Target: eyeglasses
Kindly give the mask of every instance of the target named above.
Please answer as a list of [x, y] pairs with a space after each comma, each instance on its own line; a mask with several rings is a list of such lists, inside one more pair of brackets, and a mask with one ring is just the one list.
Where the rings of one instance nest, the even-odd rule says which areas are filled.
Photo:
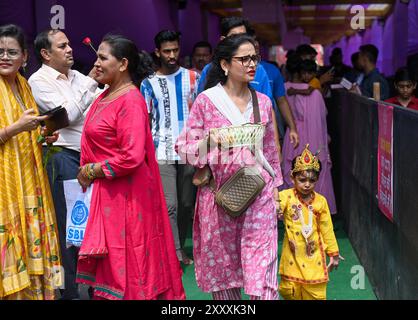
[[0, 48], [0, 58], [4, 58], [3, 57], [6, 53], [10, 60], [11, 59], [17, 59], [20, 53], [20, 50], [12, 49], [5, 50], [5, 49]]
[[247, 67], [249, 67], [251, 63], [252, 60], [256, 66], [261, 60], [261, 56], [259, 55], [246, 55], [248, 56], [236, 57], [232, 57], [232, 58], [237, 60], [241, 62], [242, 66]]

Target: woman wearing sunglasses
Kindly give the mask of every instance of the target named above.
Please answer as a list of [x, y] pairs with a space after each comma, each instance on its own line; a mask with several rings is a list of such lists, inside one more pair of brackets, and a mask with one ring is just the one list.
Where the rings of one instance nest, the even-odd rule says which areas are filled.
[[[278, 300], [277, 285], [277, 220], [274, 199], [278, 194], [277, 189], [282, 183], [282, 178], [278, 156], [278, 151], [275, 143], [271, 100], [264, 94], [256, 93], [261, 122], [266, 126], [260, 149], [265, 161], [258, 161], [249, 147], [218, 148], [219, 137], [209, 133], [210, 129], [254, 123], [253, 100], [249, 85], [254, 78], [256, 67], [261, 58], [256, 54], [253, 38], [240, 34], [228, 37], [222, 40], [216, 49], [212, 67], [209, 72], [206, 88], [197, 98], [193, 105], [187, 122], [177, 142], [176, 149], [182, 159], [198, 168], [208, 165], [214, 178], [214, 183], [200, 187], [198, 191], [193, 231], [193, 241], [196, 277], [198, 285], [204, 292], [212, 293], [214, 299], [219, 300], [241, 299], [241, 289], [253, 299]], [[215, 192], [240, 169], [247, 166], [253, 166], [263, 177], [265, 185], [261, 192], [244, 212], [239, 217], [232, 217], [215, 201]]]

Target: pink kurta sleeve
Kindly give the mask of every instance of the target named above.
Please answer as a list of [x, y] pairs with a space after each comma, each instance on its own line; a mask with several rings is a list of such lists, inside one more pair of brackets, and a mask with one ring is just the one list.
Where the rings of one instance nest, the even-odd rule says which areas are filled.
[[[186, 124], [178, 138], [175, 147], [176, 151], [184, 162], [200, 168], [208, 163], [208, 155], [207, 148], [203, 146], [202, 140], [206, 138], [207, 134], [205, 133], [204, 116], [206, 105], [205, 95], [200, 94], [193, 104]], [[199, 151], [199, 144], [201, 148]]]
[[260, 102], [260, 107], [262, 106], [266, 113], [267, 118], [266, 129], [263, 141], [263, 152], [265, 157], [270, 164], [273, 169], [275, 173], [275, 178], [272, 186], [276, 188], [283, 184], [281, 169], [278, 154], [278, 149], [276, 145], [275, 140], [273, 122], [271, 118], [272, 112], [272, 107], [271, 100], [264, 96], [258, 94], [258, 98]]
[[139, 95], [135, 94], [123, 101], [119, 107], [115, 110], [115, 125], [117, 150], [113, 150], [114, 156], [107, 159], [100, 163], [106, 178], [111, 179], [129, 174], [133, 171], [144, 161], [145, 153], [145, 142], [146, 134], [145, 129], [147, 125], [147, 116], [145, 112], [146, 108], [144, 99]]

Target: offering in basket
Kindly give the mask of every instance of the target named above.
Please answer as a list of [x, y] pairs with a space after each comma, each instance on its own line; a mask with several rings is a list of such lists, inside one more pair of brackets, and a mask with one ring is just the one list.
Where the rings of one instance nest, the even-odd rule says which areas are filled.
[[263, 137], [264, 137], [265, 125], [261, 124], [245, 124], [238, 126], [233, 126], [218, 128], [214, 128], [210, 130], [210, 134], [217, 135], [222, 148], [239, 147], [247, 146], [252, 147], [257, 145], [261, 145]]

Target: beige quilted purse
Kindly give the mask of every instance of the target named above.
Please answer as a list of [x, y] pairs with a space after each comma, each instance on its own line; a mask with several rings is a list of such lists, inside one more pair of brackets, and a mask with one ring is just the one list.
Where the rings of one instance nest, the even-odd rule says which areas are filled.
[[239, 216], [248, 209], [248, 208], [263, 189], [265, 185], [265, 182], [262, 176], [253, 169], [248, 167], [245, 167], [240, 169], [224, 183], [220, 189], [216, 192], [215, 199], [216, 203], [224, 209], [230, 216], [235, 217]]
[[[215, 198], [216, 203], [220, 206], [232, 217], [237, 217], [247, 210], [247, 209], [253, 202], [261, 192], [265, 186], [265, 182], [261, 174], [251, 167], [242, 167], [222, 185], [216, 193]], [[260, 123], [260, 114], [258, 100], [255, 91], [251, 89], [253, 105], [254, 119], [256, 123]]]

